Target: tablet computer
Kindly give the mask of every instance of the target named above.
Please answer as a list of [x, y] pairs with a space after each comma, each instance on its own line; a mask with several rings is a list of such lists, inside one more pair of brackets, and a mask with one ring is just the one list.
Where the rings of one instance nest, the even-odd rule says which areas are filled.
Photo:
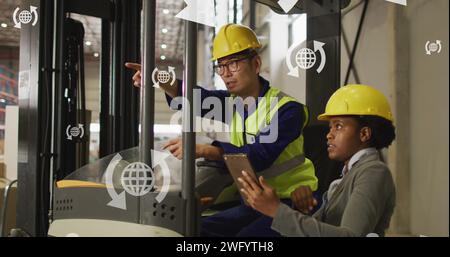
[[228, 169], [236, 184], [238, 189], [241, 194], [244, 201], [247, 204], [245, 197], [241, 192], [241, 188], [242, 188], [241, 184], [238, 180], [238, 178], [243, 176], [242, 171], [246, 171], [250, 176], [254, 178], [257, 184], [259, 185], [259, 181], [253, 168], [246, 154], [225, 154], [223, 158]]

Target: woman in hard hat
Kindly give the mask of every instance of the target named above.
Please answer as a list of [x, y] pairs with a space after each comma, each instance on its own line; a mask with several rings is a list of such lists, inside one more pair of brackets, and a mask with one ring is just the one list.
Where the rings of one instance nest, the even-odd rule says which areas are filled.
[[[235, 108], [228, 121], [226, 115], [222, 115], [221, 121], [228, 124], [230, 128], [230, 143], [215, 141], [210, 145], [196, 144], [196, 157], [219, 161], [223, 161], [223, 154], [245, 153], [256, 172], [264, 172], [268, 177], [267, 183], [271, 185], [285, 203], [290, 204], [290, 197], [296, 188], [302, 187], [314, 192], [317, 188], [317, 180], [312, 162], [304, 157], [303, 140], [302, 132], [308, 121], [308, 111], [306, 106], [274, 87], [266, 80], [259, 75], [262, 64], [261, 59], [257, 52], [261, 45], [254, 32], [246, 26], [234, 24], [227, 24], [220, 29], [213, 43], [213, 60], [218, 61], [215, 70], [225, 83], [227, 90], [209, 90], [199, 87], [194, 88], [201, 91], [201, 99], [193, 99], [197, 102], [213, 97], [220, 100], [223, 110], [229, 110], [229, 101], [245, 100], [235, 105], [246, 105], [246, 100], [253, 99], [255, 104], [246, 108]], [[201, 232], [203, 236], [275, 236], [279, 234], [270, 229], [271, 219], [243, 204], [203, 219]], [[169, 106], [174, 97], [182, 95], [181, 83], [177, 81], [173, 86], [160, 82], [160, 88], [164, 90], [168, 96]], [[175, 139], [168, 142], [165, 146], [177, 158], [182, 158], [182, 146], [181, 139]], [[218, 199], [230, 199], [230, 196], [239, 196], [235, 185], [225, 189], [223, 194], [219, 195]], [[135, 84], [140, 84], [140, 71], [134, 75]], [[140, 66], [133, 64], [126, 64], [127, 67], [140, 70]], [[210, 110], [202, 110], [201, 116], [208, 114]], [[300, 209], [305, 209], [305, 206], [296, 206]], [[264, 141], [269, 136], [273, 136], [270, 140]]]
[[258, 186], [252, 178], [246, 174], [240, 182], [243, 186], [243, 192], [252, 208], [274, 219], [270, 227], [285, 236], [366, 236], [374, 233], [382, 237], [388, 227], [395, 205], [395, 186], [389, 169], [380, 157], [379, 150], [388, 147], [395, 138], [395, 131], [392, 114], [386, 98], [378, 91], [371, 87], [363, 85], [350, 85], [337, 90], [329, 100], [326, 107], [326, 112], [318, 117], [319, 120], [329, 121], [330, 130], [327, 135], [329, 159], [345, 162], [341, 178], [331, 183], [328, 191], [324, 194], [322, 207], [311, 217], [301, 213], [280, 202], [275, 191], [261, 176], [259, 180], [262, 187]]

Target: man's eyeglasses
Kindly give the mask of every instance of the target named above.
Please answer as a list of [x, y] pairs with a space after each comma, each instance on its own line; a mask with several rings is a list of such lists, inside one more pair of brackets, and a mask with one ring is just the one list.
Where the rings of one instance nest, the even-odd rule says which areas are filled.
[[244, 61], [242, 60], [250, 59], [256, 55], [254, 54], [250, 55], [248, 55], [243, 57], [232, 59], [228, 61], [225, 63], [219, 64], [214, 66], [214, 70], [220, 75], [222, 75], [226, 72], [225, 71], [227, 67], [229, 71], [234, 73], [235, 72], [239, 71], [240, 67], [239, 62]]

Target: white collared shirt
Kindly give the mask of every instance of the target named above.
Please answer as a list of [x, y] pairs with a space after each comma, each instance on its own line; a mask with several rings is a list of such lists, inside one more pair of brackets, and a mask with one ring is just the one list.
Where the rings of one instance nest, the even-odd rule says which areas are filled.
[[[355, 163], [359, 161], [363, 156], [377, 152], [376, 148], [372, 148], [366, 148], [359, 151], [352, 156], [349, 161], [347, 165], [347, 172], [351, 170]], [[346, 172], [346, 167], [345, 165], [342, 171], [342, 175], [344, 176]]]

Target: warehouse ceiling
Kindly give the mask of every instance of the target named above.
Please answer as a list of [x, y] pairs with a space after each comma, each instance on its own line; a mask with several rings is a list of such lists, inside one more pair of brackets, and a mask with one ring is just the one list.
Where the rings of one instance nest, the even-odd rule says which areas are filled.
[[[14, 23], [12, 17], [14, 10], [17, 6], [17, 0], [1, 0], [0, 9], [0, 24], [3, 26], [0, 26], [0, 46], [18, 46], [20, 37], [20, 30], [14, 27]], [[8, 25], [5, 29], [4, 24]]]
[[[182, 10], [185, 5], [184, 1], [178, 0], [157, 0], [156, 33], [156, 55], [159, 59], [163, 55], [167, 61], [171, 61], [178, 62], [182, 61], [184, 42], [182, 36], [184, 32], [183, 20], [174, 17], [178, 12]], [[0, 46], [18, 47], [20, 40], [20, 29], [14, 27], [13, 16], [14, 10], [19, 6], [20, 0], [0, 0]], [[100, 53], [101, 39], [101, 19], [93, 17], [75, 14], [71, 14], [71, 17], [82, 22], [85, 30], [85, 52], [88, 60], [92, 58], [95, 53]]]

